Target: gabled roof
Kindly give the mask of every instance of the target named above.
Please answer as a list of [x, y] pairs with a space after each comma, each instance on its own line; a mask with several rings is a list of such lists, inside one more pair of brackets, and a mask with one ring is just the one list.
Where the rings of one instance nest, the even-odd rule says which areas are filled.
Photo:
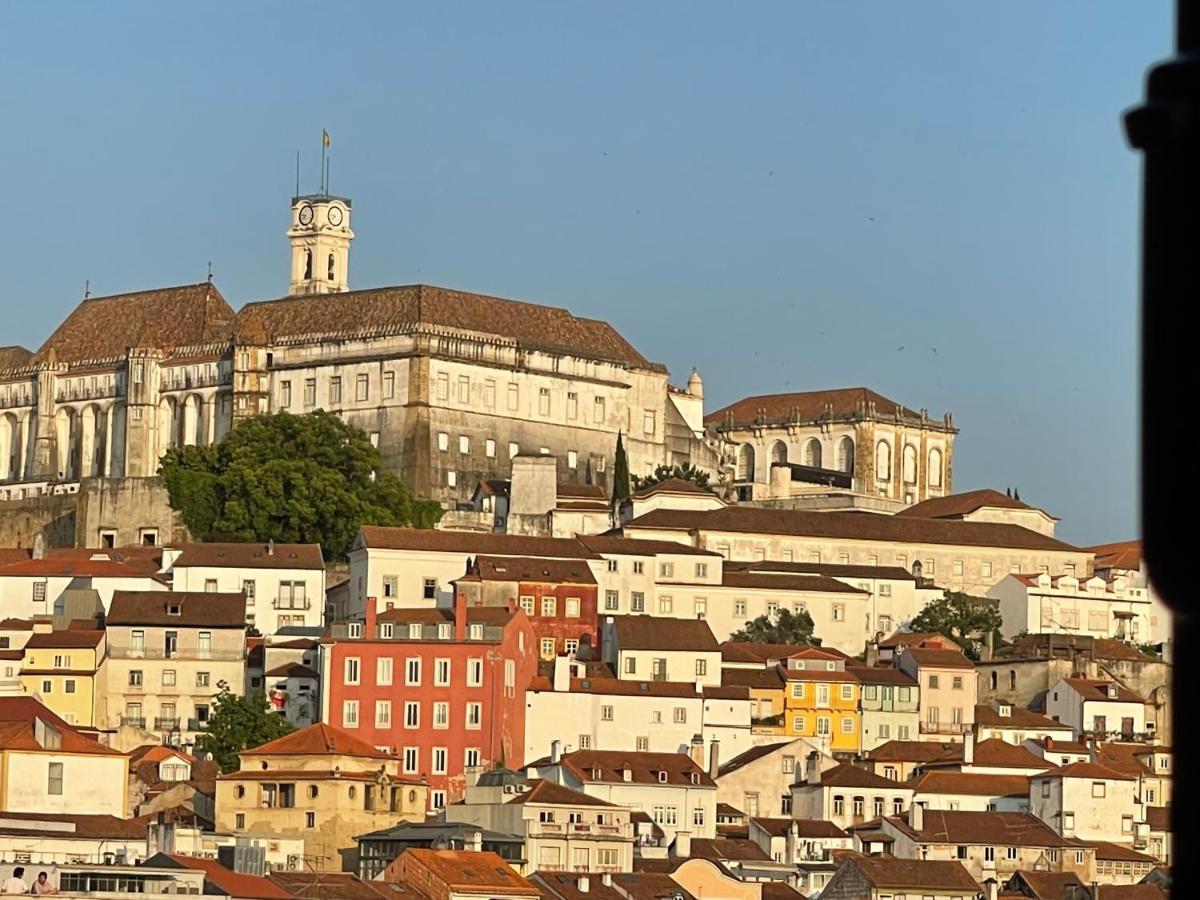
[[923, 518], [960, 518], [984, 508], [996, 508], [1018, 510], [1033, 510], [1037, 508], [992, 489], [977, 490], [928, 499], [904, 508], [894, 515]]
[[905, 418], [919, 418], [920, 414], [895, 402], [872, 390], [864, 387], [847, 388], [750, 396], [709, 413], [704, 418], [705, 423], [722, 426], [731, 418], [734, 425], [755, 425], [761, 414], [768, 423], [817, 421], [830, 412], [837, 417], [866, 415], [868, 406], [873, 406], [877, 416], [893, 416], [898, 410]]
[[1112, 569], [1136, 571], [1140, 569], [1143, 556], [1142, 540], [1128, 540], [1092, 546], [1085, 549], [1095, 554], [1094, 568], [1098, 570]]
[[786, 681], [779, 666], [773, 666], [768, 668], [754, 669], [723, 668], [721, 672], [722, 686], [729, 687], [744, 687], [754, 690], [783, 690]]
[[[1072, 677], [1063, 679], [1064, 683], [1078, 694], [1086, 701], [1121, 702], [1128, 702], [1142, 704], [1146, 702], [1144, 698], [1112, 680], [1094, 679]], [[1108, 695], [1108, 690], [1110, 686], [1116, 689], [1116, 697], [1111, 699]]]
[[[1045, 758], [1034, 754], [1022, 746], [1011, 744], [999, 739], [990, 739], [974, 743], [972, 765], [980, 767], [1001, 768], [1047, 769], [1054, 767]], [[942, 756], [928, 763], [930, 767], [949, 765], [967, 765], [964, 760], [964, 744], [955, 744], [953, 748]]]
[[98, 646], [105, 636], [105, 630], [89, 629], [72, 629], [33, 634], [25, 645], [26, 649], [92, 649]]
[[[364, 881], [350, 873], [338, 872], [311, 872], [274, 870], [268, 873], [267, 878], [298, 900], [380, 900], [385, 897], [400, 900], [402, 895], [396, 892], [393, 885], [380, 882]], [[407, 895], [414, 898], [424, 896], [413, 890], [408, 890]]]
[[22, 346], [14, 345], [0, 346], [0, 371], [12, 368], [22, 368], [31, 364], [34, 353]]
[[803, 838], [848, 838], [849, 834], [830, 821], [815, 819], [797, 819], [785, 818], [753, 817], [750, 821], [759, 827], [766, 833], [774, 837], [785, 837], [793, 827], [797, 830], [798, 835]]
[[910, 655], [920, 667], [943, 668], [974, 669], [974, 663], [958, 650], [939, 650], [910, 647], [903, 652]]
[[246, 599], [244, 593], [152, 591], [118, 591], [114, 592], [107, 618], [108, 626], [128, 626], [151, 625], [212, 628], [245, 628], [245, 613]]
[[1070, 842], [1078, 846], [1090, 847], [1094, 849], [1097, 860], [1110, 860], [1125, 861], [1154, 864], [1155, 860], [1153, 856], [1138, 851], [1129, 846], [1103, 841], [1085, 841], [1076, 839]]
[[1131, 776], [1162, 776], [1166, 773], [1153, 769], [1152, 762], [1148, 763], [1146, 758], [1155, 753], [1171, 753], [1170, 748], [1158, 747], [1139, 743], [1115, 742], [1100, 742], [1096, 747], [1097, 763]]
[[986, 774], [951, 771], [929, 771], [909, 781], [908, 785], [917, 793], [967, 795], [997, 797], [1029, 797], [1029, 778], [1022, 775], [1008, 775]]
[[1026, 730], [1033, 729], [1056, 730], [1069, 730], [1069, 727], [1046, 716], [1015, 704], [1011, 704], [1011, 714], [1007, 716], [1001, 715], [992, 704], [975, 705], [975, 723], [980, 726], [1004, 729], [1008, 728]]
[[193, 345], [226, 340], [230, 334], [235, 314], [212, 283], [203, 283], [84, 299], [44, 342], [35, 355], [35, 362], [41, 362], [53, 358], [60, 362], [76, 362], [124, 356], [131, 347], [169, 350], [182, 345]]
[[59, 752], [96, 755], [123, 756], [119, 751], [103, 745], [80, 732], [35, 698], [27, 696], [0, 697], [0, 750], [41, 750], [46, 749], [37, 739], [36, 720], [40, 719], [49, 724], [59, 733], [61, 744]]
[[701, 556], [720, 559], [721, 553], [673, 541], [626, 537], [610, 534], [600, 535], [578, 535], [576, 539], [594, 554], [643, 556], [670, 555]]
[[[722, 655], [722, 661], [732, 663], [753, 663], [772, 664], [796, 654], [808, 645], [724, 641], [719, 645]], [[831, 647], [818, 647], [822, 653], [831, 654], [831, 658], [850, 659], [846, 655]]]
[[919, 686], [917, 681], [899, 669], [880, 666], [869, 667], [865, 666], [847, 666], [845, 670], [863, 684], [886, 685], [895, 685], [911, 687]]
[[511, 805], [535, 804], [614, 807], [618, 805], [543, 779], [528, 779], [529, 789], [521, 792], [507, 803]]
[[4, 834], [37, 835], [50, 836], [61, 839], [64, 835], [84, 838], [145, 840], [151, 817], [131, 818], [127, 819], [101, 814], [66, 814], [31, 812], [4, 812], [2, 818], [7, 821], [2, 830]]
[[950, 743], [942, 743], [930, 741], [912, 741], [890, 740], [864, 753], [865, 758], [873, 762], [903, 762], [926, 763], [945, 755], [954, 745]]
[[690, 857], [711, 860], [741, 860], [755, 862], [768, 861], [772, 858], [757, 844], [747, 838], [718, 837], [714, 839], [692, 838]]
[[780, 742], [753, 746], [727, 761], [719, 766], [718, 777], [727, 775], [757, 760], [769, 755], [790, 745], [793, 741], [789, 740]]
[[712, 510], [655, 509], [631, 520], [622, 527], [635, 533], [639, 529], [770, 534], [810, 538], [829, 538], [911, 544], [930, 544], [1080, 553], [1078, 549], [1061, 541], [1015, 524], [917, 518], [880, 515], [853, 511], [820, 511], [777, 509], [741, 505]]
[[209, 543], [194, 543], [182, 545], [180, 553], [174, 563], [174, 567], [213, 567], [287, 569], [324, 569], [324, 562], [320, 544], [252, 543]]
[[535, 537], [517, 535], [364, 525], [360, 529], [357, 544], [368, 548], [381, 549], [460, 553], [466, 556], [485, 555], [544, 558], [599, 559], [599, 555], [588, 550], [578, 539], [570, 538]]
[[[1033, 870], [1018, 870], [1011, 875], [1010, 883], [1017, 879], [1033, 891], [1033, 900], [1065, 900], [1072, 895], [1068, 892], [1075, 891], [1077, 896], [1082, 897], [1087, 896], [1084, 882], [1073, 872], [1053, 872]], [[1028, 896], [1022, 893], [1018, 896]], [[1110, 886], [1105, 884], [1106, 889]]]
[[719, 646], [707, 621], [700, 619], [683, 619], [663, 618], [646, 615], [611, 616], [620, 650], [659, 650], [703, 652], [718, 652]]
[[977, 892], [980, 888], [964, 866], [956, 860], [915, 860], [901, 859], [889, 856], [868, 856], [846, 853], [842, 864], [856, 867], [873, 887], [884, 889], [923, 889], [957, 891]]
[[[583, 783], [624, 782], [623, 771], [629, 770], [631, 782], [646, 785], [664, 784], [715, 787], [715, 783], [703, 768], [697, 765], [687, 754], [677, 753], [580, 750], [563, 755], [560, 763]], [[529, 768], [547, 766], [550, 762], [545, 759], [527, 764]]]
[[[819, 786], [844, 787], [879, 788], [893, 791], [897, 789], [912, 790], [909, 786], [881, 776], [862, 768], [843, 763], [820, 773]], [[802, 784], [809, 785], [806, 779]]]
[[402, 855], [412, 854], [412, 860], [429, 870], [432, 875], [453, 889], [473, 893], [495, 893], [527, 895], [537, 897], [541, 894], [532, 884], [518, 874], [497, 854], [491, 851], [437, 850], [409, 847]]
[[562, 559], [492, 556], [479, 555], [474, 562], [471, 573], [486, 581], [511, 582], [532, 582], [581, 585], [595, 585], [596, 581], [587, 562], [581, 559]]
[[144, 862], [148, 866], [171, 866], [204, 872], [206, 884], [210, 883], [235, 900], [295, 900], [291, 893], [264, 877], [234, 872], [214, 859], [159, 853]]
[[915, 840], [923, 843], [982, 844], [1056, 848], [1068, 846], [1069, 842], [1032, 813], [950, 810], [926, 810], [922, 814], [923, 822], [920, 831], [912, 828], [912, 810], [899, 817], [887, 817], [886, 821]]
[[397, 758], [346, 732], [323, 723], [317, 723], [243, 752], [254, 755], [339, 755], [391, 760]]

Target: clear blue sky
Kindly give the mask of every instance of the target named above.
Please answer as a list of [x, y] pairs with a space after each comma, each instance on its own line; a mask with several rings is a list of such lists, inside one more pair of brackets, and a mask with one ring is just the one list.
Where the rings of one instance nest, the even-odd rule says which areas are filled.
[[1169, 52], [1171, 20], [1167, 0], [826, 2], [642, 3], [4, 4], [0, 77], [3, 197], [0, 342], [36, 347], [80, 299], [86, 278], [98, 294], [203, 280], [210, 259], [220, 288], [234, 306], [287, 290], [286, 228], [296, 149], [304, 151], [304, 188], [315, 188], [321, 128], [332, 133], [332, 187], [356, 203], [351, 281], [357, 288], [420, 281], [554, 304], [611, 321], [648, 357], [666, 363], [681, 384], [694, 364], [704, 375], [709, 409], [747, 394], [866, 385], [910, 406], [952, 411], [962, 431], [955, 456], [955, 488], [1019, 485], [1022, 497], [1062, 517], [1061, 536], [1082, 543], [1136, 534], [1136, 310], [1138, 158], [1124, 145], [1118, 115], [1141, 97], [1144, 68]]

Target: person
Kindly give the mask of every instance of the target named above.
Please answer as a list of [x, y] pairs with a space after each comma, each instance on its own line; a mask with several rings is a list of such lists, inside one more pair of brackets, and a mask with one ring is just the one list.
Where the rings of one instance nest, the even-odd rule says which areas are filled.
[[58, 890], [48, 881], [48, 872], [42, 871], [39, 874], [33, 886], [31, 893], [35, 895], [49, 895], [58, 894]]
[[22, 866], [18, 866], [13, 869], [12, 875], [5, 880], [3, 886], [3, 894], [27, 894], [28, 888], [23, 879], [25, 870]]

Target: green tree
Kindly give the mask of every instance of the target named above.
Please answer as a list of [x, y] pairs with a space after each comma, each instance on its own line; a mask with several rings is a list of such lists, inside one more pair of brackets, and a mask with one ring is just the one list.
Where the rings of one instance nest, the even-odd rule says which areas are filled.
[[207, 730], [197, 737], [196, 749], [199, 754], [210, 753], [224, 774], [236, 770], [239, 764], [238, 755], [241, 751], [259, 746], [293, 731], [293, 727], [284, 716], [271, 710], [262, 691], [245, 696], [231, 693], [228, 683], [221, 681], [207, 725]]
[[627, 456], [623, 444], [622, 435], [619, 431], [616, 446], [613, 476], [612, 500], [614, 505], [618, 505], [630, 496], [630, 476]]
[[784, 608], [773, 618], [767, 615], [757, 617], [731, 636], [731, 640], [739, 642], [767, 643], [801, 645], [820, 645], [821, 641], [813, 635], [814, 623], [809, 613], [805, 609], [794, 612]]
[[943, 635], [958, 644], [970, 659], [978, 660], [981, 646], [980, 635], [991, 634], [994, 641], [1003, 622], [996, 601], [959, 592], [946, 591], [943, 596], [925, 606], [909, 625], [911, 631], [937, 633]]
[[670, 479], [678, 479], [690, 482], [710, 491], [709, 474], [689, 464], [671, 466], [667, 465], [659, 465], [652, 474], [644, 477], [634, 477], [634, 486], [639, 490]]
[[379, 451], [372, 446], [366, 434], [330, 413], [321, 411], [301, 416], [282, 413], [254, 417], [238, 425], [220, 445], [173, 447], [163, 455], [159, 470], [167, 487], [172, 508], [179, 511], [192, 534], [203, 540], [275, 541], [320, 543], [327, 560], [344, 559], [361, 524], [433, 526], [442, 513], [437, 503], [414, 500], [396, 476], [382, 470]]

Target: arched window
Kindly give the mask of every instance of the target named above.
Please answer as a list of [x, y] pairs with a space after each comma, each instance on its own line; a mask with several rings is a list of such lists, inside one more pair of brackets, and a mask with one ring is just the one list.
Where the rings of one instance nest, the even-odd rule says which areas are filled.
[[832, 806], [834, 815], [840, 815], [844, 814], [844, 796], [840, 795], [834, 795]]
[[852, 803], [852, 809], [854, 817], [862, 817], [864, 814], [864, 798], [861, 796], [854, 796]]
[[352, 785], [349, 788], [348, 793], [349, 799], [353, 800], [357, 797], [357, 792], [356, 787]]
[[942, 453], [940, 449], [934, 448], [929, 452], [928, 475], [928, 483], [930, 487], [940, 487], [942, 484]]
[[817, 468], [822, 468], [822, 450], [820, 442], [815, 438], [809, 440], [805, 446], [805, 451], [804, 458], [806, 466]]
[[311, 250], [305, 250], [305, 262], [304, 279], [308, 280], [312, 278], [313, 268], [313, 259]]
[[878, 480], [887, 481], [891, 479], [891, 447], [884, 441], [880, 441], [877, 446], [876, 457], [876, 475]]
[[905, 483], [910, 484], [915, 484], [917, 480], [917, 454], [914, 446], [910, 444], [905, 444], [903, 451], [903, 478]]
[[333, 253], [330, 253], [328, 257], [328, 267], [327, 280], [331, 281], [335, 280], [335, 258]]
[[738, 481], [750, 481], [754, 480], [755, 467], [754, 448], [748, 444], [744, 444], [739, 448], [737, 460], [736, 477]]
[[770, 460], [772, 464], [781, 463], [786, 464], [788, 460], [787, 455], [787, 445], [782, 441], [777, 441], [771, 446], [770, 455]]
[[911, 571], [914, 578], [920, 581], [923, 574], [923, 566], [920, 560], [914, 560], [911, 567]]
[[848, 436], [844, 436], [839, 441], [837, 447], [837, 466], [839, 470], [847, 473], [852, 474], [854, 469], [854, 442], [852, 438]]
[[1009, 674], [1010, 690], [1016, 690], [1017, 686], [1017, 674], [1015, 670], [1010, 670]]
[[993, 670], [990, 674], [990, 686], [992, 690], [996, 690], [998, 686], [998, 679], [997, 672]]

